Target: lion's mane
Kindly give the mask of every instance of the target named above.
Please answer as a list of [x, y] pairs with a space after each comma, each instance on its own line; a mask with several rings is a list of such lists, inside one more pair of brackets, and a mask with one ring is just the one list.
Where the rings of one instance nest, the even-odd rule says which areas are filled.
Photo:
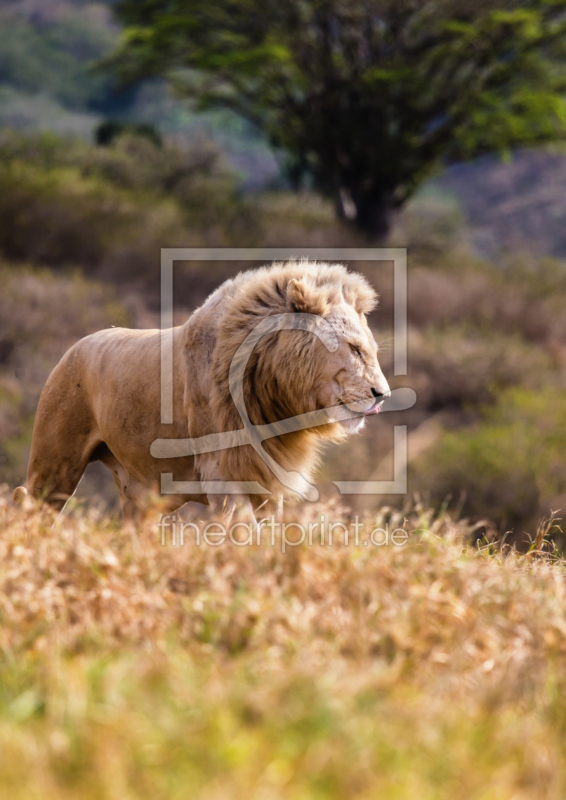
[[[224, 296], [213, 355], [210, 405], [215, 431], [225, 431], [243, 427], [230, 394], [228, 376], [234, 354], [253, 329], [267, 316], [292, 312], [315, 314], [325, 317], [336, 304], [347, 302], [361, 314], [368, 314], [376, 305], [377, 295], [362, 275], [348, 272], [343, 265], [299, 261], [273, 265], [242, 273], [223, 287]], [[250, 420], [255, 424], [265, 424], [314, 410], [315, 386], [320, 377], [318, 363], [323, 354], [323, 347], [313, 334], [305, 331], [291, 330], [268, 334], [258, 342], [248, 362], [244, 380], [244, 396]], [[286, 470], [297, 470], [309, 479], [316, 465], [321, 442], [342, 439], [345, 434], [340, 425], [330, 424], [266, 440], [262, 445]], [[220, 455], [221, 472], [236, 480], [256, 480], [268, 487], [275, 480], [270, 470], [249, 445], [224, 451]]]

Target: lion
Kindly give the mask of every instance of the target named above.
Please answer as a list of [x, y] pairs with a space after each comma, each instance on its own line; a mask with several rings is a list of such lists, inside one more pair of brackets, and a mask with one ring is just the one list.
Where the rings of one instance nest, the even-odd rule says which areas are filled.
[[[177, 480], [197, 484], [197, 491], [170, 495], [167, 499], [171, 511], [192, 500], [226, 510], [225, 497], [215, 492], [213, 481], [238, 481], [261, 486], [265, 492], [255, 495], [253, 487], [242, 499], [252, 509], [281, 496], [285, 488], [268, 461], [311, 481], [323, 441], [338, 441], [361, 430], [368, 415], [379, 412], [390, 390], [377, 359], [378, 348], [365, 318], [378, 302], [375, 292], [361, 275], [350, 272], [342, 265], [293, 260], [243, 272], [218, 287], [184, 324], [165, 333], [173, 343], [172, 424], [161, 422], [161, 356], [164, 331], [112, 328], [89, 335], [71, 347], [52, 371], [41, 394], [35, 418], [26, 487], [15, 489], [15, 500], [29, 493], [60, 512], [75, 490], [88, 464], [99, 459], [111, 472], [119, 492], [123, 520], [136, 520], [141, 501], [150, 491], [161, 493], [163, 473]], [[265, 426], [312, 412], [336, 407], [348, 412], [343, 419], [325, 417], [322, 423], [270, 436], [258, 447], [247, 444], [191, 454], [154, 457], [151, 446], [158, 440], [197, 440], [210, 434], [242, 429], [242, 417], [229, 386], [234, 358], [259, 324], [274, 314], [292, 322], [300, 317], [321, 322], [335, 339], [333, 347], [310, 327], [272, 330], [253, 343], [247, 362], [242, 366], [243, 399], [251, 426]]]

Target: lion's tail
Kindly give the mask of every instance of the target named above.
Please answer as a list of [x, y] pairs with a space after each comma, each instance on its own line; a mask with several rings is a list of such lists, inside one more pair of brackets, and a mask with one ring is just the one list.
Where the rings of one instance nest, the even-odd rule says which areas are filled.
[[18, 505], [22, 505], [25, 501], [28, 496], [28, 490], [23, 486], [19, 486], [14, 489], [13, 495], [13, 502]]

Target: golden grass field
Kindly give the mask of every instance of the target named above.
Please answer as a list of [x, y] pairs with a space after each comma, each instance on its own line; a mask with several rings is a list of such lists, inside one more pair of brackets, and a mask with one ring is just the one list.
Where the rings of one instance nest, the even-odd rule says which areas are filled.
[[564, 563], [557, 558], [468, 546], [470, 527], [416, 508], [406, 514], [384, 510], [378, 522], [404, 525], [410, 536], [405, 546], [302, 545], [282, 553], [278, 547], [211, 547], [188, 542], [182, 547], [162, 546], [154, 519], [134, 533], [121, 532], [117, 524], [78, 510], [55, 523], [30, 508], [15, 508], [5, 494], [0, 502], [1, 713], [0, 720], [0, 783], [9, 798], [155, 799], [196, 798], [204, 800], [350, 798], [517, 800], [566, 796], [566, 591]]

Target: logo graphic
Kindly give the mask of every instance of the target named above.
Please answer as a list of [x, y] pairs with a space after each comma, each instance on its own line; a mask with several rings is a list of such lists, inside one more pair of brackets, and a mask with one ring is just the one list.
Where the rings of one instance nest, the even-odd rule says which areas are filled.
[[[272, 437], [357, 417], [359, 413], [342, 405], [310, 412], [265, 425], [254, 425], [249, 418], [245, 403], [243, 388], [246, 365], [257, 343], [266, 335], [283, 330], [303, 330], [317, 336], [330, 353], [339, 347], [338, 338], [330, 323], [319, 316], [305, 313], [285, 313], [265, 317], [248, 335], [233, 357], [229, 373], [229, 390], [243, 425], [241, 429], [211, 434], [196, 438], [154, 440], [150, 454], [156, 458], [174, 458], [213, 452], [244, 445], [252, 446], [282, 485], [304, 499], [313, 501], [319, 498], [318, 489], [297, 472], [284, 470], [262, 447], [262, 442]], [[312, 249], [294, 250], [277, 248], [257, 249], [212, 249], [182, 248], [162, 250], [161, 271], [161, 423], [173, 424], [173, 261], [233, 260], [278, 261], [303, 258], [328, 261], [365, 261], [394, 262], [394, 375], [407, 375], [407, 266], [405, 249]], [[405, 494], [407, 490], [407, 426], [394, 426], [394, 477], [392, 481], [333, 481], [342, 494]], [[174, 481], [172, 473], [161, 473], [161, 490], [162, 494], [271, 494], [268, 490], [255, 481]], [[416, 401], [416, 394], [411, 388], [395, 389], [383, 402], [382, 411], [401, 411], [412, 407]]]

